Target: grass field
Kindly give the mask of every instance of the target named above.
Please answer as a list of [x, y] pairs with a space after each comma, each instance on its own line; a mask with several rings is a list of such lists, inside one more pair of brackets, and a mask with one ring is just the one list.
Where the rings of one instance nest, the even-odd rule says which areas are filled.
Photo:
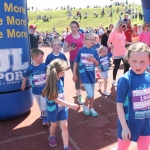
[[[53, 10], [49, 11], [40, 11], [36, 12], [34, 11], [30, 11], [28, 12], [28, 16], [30, 20], [29, 24], [35, 23], [38, 28], [38, 30], [43, 31], [52, 31], [54, 26], [56, 27], [56, 31], [60, 33], [67, 27], [68, 27], [70, 23], [73, 19], [73, 17], [69, 19], [68, 20], [68, 15], [66, 14], [67, 10]], [[82, 8], [81, 10], [77, 9], [73, 9], [72, 12], [73, 16], [75, 15], [77, 11], [80, 11], [82, 15], [82, 21], [81, 19], [80, 25], [83, 29], [84, 28], [87, 26], [96, 28], [102, 25], [106, 27], [107, 26], [111, 23], [111, 17], [108, 16], [108, 9], [110, 8], [105, 8], [105, 15], [102, 19], [101, 16], [101, 12], [102, 8]], [[51, 14], [52, 18], [49, 22], [44, 22], [41, 20], [36, 21], [37, 17], [37, 15], [39, 15], [43, 16], [45, 14], [48, 18]], [[116, 13], [117, 6], [113, 6], [112, 9], [115, 11], [112, 18], [112, 22], [114, 25], [119, 18], [119, 14]], [[99, 14], [98, 18], [93, 18], [93, 15], [94, 11], [97, 11], [98, 15]], [[143, 22], [144, 21], [137, 20], [135, 21], [134, 21], [131, 23], [142, 24]], [[135, 8], [140, 11], [142, 11], [142, 7], [140, 6], [135, 5], [134, 8]], [[86, 19], [83, 18], [84, 16], [84, 12], [87, 12], [88, 14], [88, 18]], [[121, 6], [120, 7], [120, 12], [119, 13], [125, 8]], [[133, 8], [134, 7], [132, 5], [131, 8]], [[79, 19], [76, 20], [79, 21]]]

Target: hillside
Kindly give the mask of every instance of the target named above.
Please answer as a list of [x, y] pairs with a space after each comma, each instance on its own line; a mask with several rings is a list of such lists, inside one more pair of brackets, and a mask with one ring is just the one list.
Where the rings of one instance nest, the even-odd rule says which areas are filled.
[[[53, 10], [49, 11], [40, 11], [36, 12], [30, 11], [28, 12], [28, 16], [30, 20], [29, 24], [35, 23], [38, 28], [38, 30], [43, 31], [52, 31], [54, 26], [55, 26], [57, 31], [60, 33], [67, 27], [68, 27], [70, 23], [73, 19], [73, 17], [72, 17], [69, 19], [68, 20], [67, 10]], [[110, 8], [104, 8], [105, 10], [105, 15], [102, 19], [101, 16], [101, 12], [102, 8], [85, 8], [80, 10], [78, 9], [73, 9], [72, 12], [73, 16], [75, 15], [77, 11], [80, 11], [82, 15], [82, 19], [80, 23], [80, 26], [83, 28], [87, 27], [85, 26], [91, 27], [89, 26], [96, 28], [102, 25], [104, 26], [108, 26], [111, 22], [111, 17], [108, 16], [108, 10], [110, 10]], [[119, 15], [122, 9], [123, 11], [124, 7], [120, 6], [119, 7], [120, 10], [118, 15], [116, 12], [116, 10], [118, 6], [114, 6], [111, 8], [115, 11], [114, 12], [112, 19], [112, 22], [114, 25], [119, 18]], [[36, 21], [37, 17], [37, 15], [39, 15], [43, 16], [44, 14], [48, 17], [52, 16], [52, 19], [48, 22], [43, 22], [43, 20], [40, 20]], [[95, 10], [99, 14], [98, 18], [93, 18], [93, 14]], [[135, 21], [134, 21], [131, 23], [142, 24], [143, 22], [144, 21], [137, 20]], [[137, 6], [136, 4], [135, 8], [140, 11], [142, 11], [142, 10], [141, 6]], [[88, 14], [88, 18], [86, 19], [84, 19], [84, 13], [87, 12]], [[79, 21], [79, 18], [76, 20]], [[131, 8], [133, 8], [132, 6]]]

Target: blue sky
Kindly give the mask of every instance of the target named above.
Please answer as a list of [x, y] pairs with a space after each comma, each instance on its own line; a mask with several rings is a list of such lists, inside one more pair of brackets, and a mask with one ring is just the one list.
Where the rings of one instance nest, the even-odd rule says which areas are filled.
[[[34, 6], [35, 8], [38, 7], [38, 9], [51, 8], [55, 9], [58, 5], [58, 7], [62, 6], [66, 6], [69, 5], [73, 7], [75, 6], [76, 8], [85, 7], [88, 5], [94, 6], [95, 5], [100, 5], [102, 6], [107, 4], [109, 5], [111, 3], [110, 0], [92, 0], [94, 1], [90, 0], [27, 0], [27, 3], [28, 7]], [[133, 2], [134, 1], [134, 3], [141, 4], [141, 0], [133, 0], [128, 0], [128, 2], [133, 3]], [[126, 0], [120, 0], [118, 1], [125, 2], [126, 2]], [[112, 1], [116, 1], [118, 0], [114, 0]]]

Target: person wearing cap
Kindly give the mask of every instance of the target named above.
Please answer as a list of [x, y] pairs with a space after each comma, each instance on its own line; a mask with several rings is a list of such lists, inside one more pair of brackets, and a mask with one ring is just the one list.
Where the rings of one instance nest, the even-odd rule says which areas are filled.
[[43, 41], [43, 40], [40, 34], [35, 33], [35, 31], [37, 27], [33, 24], [32, 23], [29, 27], [29, 34], [30, 42], [31, 50], [34, 48], [38, 48], [38, 43]]

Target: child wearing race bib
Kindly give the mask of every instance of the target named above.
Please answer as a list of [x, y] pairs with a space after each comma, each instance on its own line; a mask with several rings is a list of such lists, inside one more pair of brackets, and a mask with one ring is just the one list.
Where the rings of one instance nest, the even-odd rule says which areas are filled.
[[145, 71], [150, 62], [150, 49], [146, 44], [139, 42], [138, 43], [132, 44], [128, 49], [128, 62], [130, 65], [131, 69], [127, 72], [119, 79], [117, 89], [117, 100], [116, 98], [117, 103], [118, 123], [118, 150], [127, 150], [129, 146], [131, 141], [137, 142], [137, 144], [138, 150], [149, 150], [150, 140], [150, 73], [146, 71]]
[[[60, 40], [59, 39], [55, 39], [51, 41], [51, 45], [52, 51], [47, 57], [45, 62], [46, 66], [48, 66], [50, 62], [57, 58], [59, 58], [66, 61], [68, 64], [66, 56], [62, 53], [60, 51], [61, 49], [60, 44]], [[62, 83], [63, 81], [63, 87], [64, 85], [64, 77], [61, 77]]]
[[31, 57], [33, 61], [33, 63], [29, 65], [28, 69], [26, 71], [23, 76], [23, 80], [21, 88], [22, 91], [25, 90], [27, 77], [31, 76], [30, 77], [30, 79], [32, 83], [32, 92], [37, 102], [39, 108], [41, 112], [41, 117], [39, 118], [43, 119], [43, 125], [49, 125], [49, 123], [46, 117], [47, 117], [46, 112], [46, 99], [41, 95], [42, 93], [43, 88], [45, 87], [46, 77], [46, 67], [45, 63], [42, 63], [43, 61], [44, 52], [41, 50], [37, 48], [35, 48], [31, 50]]
[[112, 57], [112, 53], [108, 53], [107, 47], [103, 46], [101, 46], [99, 52], [100, 55], [99, 58], [100, 63], [98, 68], [97, 66], [97, 70], [99, 71], [99, 75], [103, 81], [101, 82], [100, 80], [99, 84], [99, 88], [100, 90], [103, 83], [104, 85], [104, 89], [103, 94], [107, 96], [111, 95], [110, 94], [107, 90], [107, 86], [108, 72], [110, 65], [110, 58]]
[[68, 127], [67, 123], [68, 115], [68, 108], [66, 107], [69, 107], [75, 110], [77, 110], [79, 106], [76, 104], [70, 103], [65, 101], [64, 95], [64, 91], [63, 84], [60, 78], [64, 76], [65, 71], [67, 64], [66, 66], [66, 61], [59, 59], [54, 59], [50, 64], [47, 69], [47, 76], [46, 85], [44, 89], [43, 90], [42, 94], [47, 100], [47, 118], [51, 123], [50, 130], [50, 134], [48, 138], [49, 144], [52, 148], [53, 147], [57, 146], [55, 134], [56, 129], [58, 121], [60, 124], [60, 125], [62, 132], [62, 137], [64, 146], [64, 150], [72, 150], [68, 145]]
[[[75, 82], [77, 81], [77, 77], [76, 73], [77, 65], [79, 66], [79, 70], [81, 81], [86, 91], [87, 95], [87, 96], [84, 103], [82, 103], [83, 108], [84, 112], [85, 115], [87, 116], [91, 115], [95, 117], [96, 116], [98, 116], [98, 113], [94, 110], [93, 105], [94, 101], [94, 97], [95, 81], [95, 67], [99, 65], [99, 63], [98, 54], [96, 50], [92, 48], [95, 43], [95, 37], [93, 33], [87, 33], [85, 37], [85, 47], [84, 47], [80, 49], [79, 50], [76, 57], [73, 69], [73, 81]], [[89, 103], [89, 108], [88, 106]]]

